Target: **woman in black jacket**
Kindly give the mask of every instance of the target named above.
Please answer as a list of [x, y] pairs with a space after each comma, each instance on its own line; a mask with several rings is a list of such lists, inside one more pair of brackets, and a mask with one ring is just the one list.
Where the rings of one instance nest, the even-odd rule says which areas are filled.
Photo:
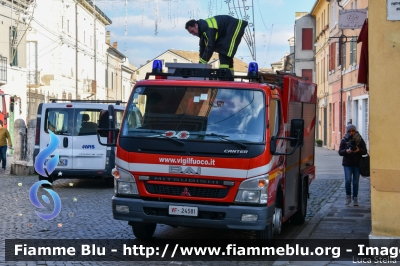
[[359, 164], [361, 156], [367, 154], [367, 151], [365, 141], [364, 141], [354, 125], [349, 124], [345, 127], [347, 132], [344, 137], [341, 141], [339, 149], [339, 155], [344, 157], [343, 158], [342, 164], [344, 168], [345, 176], [346, 199], [345, 204], [347, 205], [351, 203], [351, 183], [353, 183], [353, 205], [358, 207], [358, 192], [360, 172], [359, 169]]

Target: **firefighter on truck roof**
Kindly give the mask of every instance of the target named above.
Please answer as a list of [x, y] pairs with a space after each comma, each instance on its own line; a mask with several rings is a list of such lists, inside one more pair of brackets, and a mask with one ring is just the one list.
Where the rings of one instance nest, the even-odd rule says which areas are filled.
[[200, 38], [199, 46], [200, 45], [199, 63], [206, 64], [210, 59], [214, 51], [219, 53], [220, 68], [228, 68], [233, 72], [233, 59], [248, 23], [247, 21], [238, 19], [227, 15], [218, 15], [210, 18], [195, 20], [194, 19], [190, 20], [186, 23], [185, 28], [189, 33]]

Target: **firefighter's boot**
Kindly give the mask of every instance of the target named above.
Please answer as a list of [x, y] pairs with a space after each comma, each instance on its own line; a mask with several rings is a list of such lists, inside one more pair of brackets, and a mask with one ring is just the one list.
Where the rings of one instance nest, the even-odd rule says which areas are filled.
[[351, 196], [347, 195], [346, 198], [345, 205], [349, 205], [351, 202]]
[[353, 206], [359, 206], [358, 202], [358, 198], [356, 197], [354, 197], [353, 200]]

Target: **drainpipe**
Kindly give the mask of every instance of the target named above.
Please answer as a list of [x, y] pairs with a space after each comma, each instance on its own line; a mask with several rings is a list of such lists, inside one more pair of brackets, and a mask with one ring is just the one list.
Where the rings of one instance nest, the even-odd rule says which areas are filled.
[[[94, 95], [97, 95], [97, 77], [96, 73], [97, 69], [96, 67], [97, 51], [96, 31], [96, 21], [97, 17], [95, 1], [93, 2], [94, 8], [94, 28], [94, 44], [93, 42], [94, 48], [94, 72], [95, 90], [96, 94]], [[92, 90], [92, 94], [93, 96], [93, 92]], [[95, 97], [96, 99], [96, 96]]]
[[75, 82], [76, 90], [76, 94], [75, 99], [79, 98], [78, 97], [78, 3], [76, 0], [75, 5], [75, 25], [76, 37], [75, 35], [76, 41], [75, 40], [76, 50], [76, 69], [76, 78]]
[[107, 70], [106, 73], [106, 82], [107, 80], [106, 84], [107, 83], [105, 87], [106, 91], [106, 97], [107, 101], [109, 98], [108, 94], [109, 90], [108, 88], [109, 80], [109, 55], [107, 51], [106, 56], [107, 54], [107, 58], [106, 63], [107, 61], [106, 70]]
[[[121, 72], [121, 81], [120, 85], [121, 93], [121, 102], [123, 99], [123, 88], [122, 84], [123, 80], [122, 73], [122, 63], [121, 65], [121, 70], [120, 68]], [[117, 98], [116, 100], [118, 100]]]
[[[342, 97], [343, 89], [343, 51], [343, 44], [344, 46], [346, 42], [341, 42], [341, 39], [339, 39], [340, 40], [339, 43], [341, 43], [340, 47], [342, 56], [341, 61], [341, 67], [340, 71], [341, 79], [340, 96], [340, 100], [339, 121], [339, 126], [340, 134], [343, 135], [343, 110], [343, 101]], [[344, 9], [344, 8], [340, 3], [341, 0], [337, 0], [337, 3], [340, 8]], [[342, 33], [340, 37], [341, 38], [344, 36], [344, 32], [342, 29]]]

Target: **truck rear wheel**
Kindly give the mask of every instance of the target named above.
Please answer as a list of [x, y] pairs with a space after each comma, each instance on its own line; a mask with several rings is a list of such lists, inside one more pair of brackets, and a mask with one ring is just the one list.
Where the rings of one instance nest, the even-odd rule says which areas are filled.
[[301, 197], [301, 201], [299, 204], [299, 208], [297, 212], [290, 218], [290, 222], [295, 225], [300, 225], [304, 223], [305, 221], [307, 210], [308, 189], [308, 184], [307, 179], [304, 179], [302, 183], [302, 189], [301, 193], [302, 193]]
[[155, 223], [132, 223], [131, 226], [132, 226], [133, 234], [134, 234], [136, 238], [143, 239], [148, 239], [153, 237], [157, 224]]

